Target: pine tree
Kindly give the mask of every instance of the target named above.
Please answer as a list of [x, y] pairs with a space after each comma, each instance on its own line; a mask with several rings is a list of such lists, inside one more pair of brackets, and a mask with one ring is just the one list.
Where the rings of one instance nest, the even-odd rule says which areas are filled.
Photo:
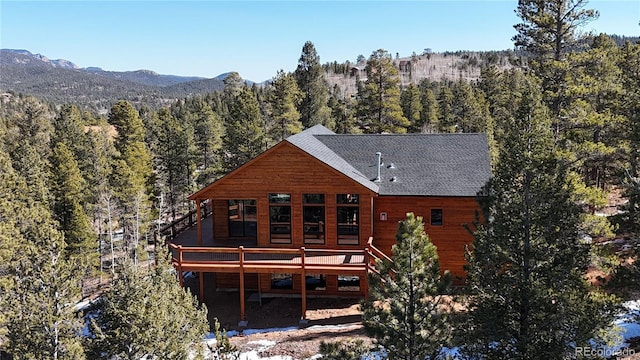
[[80, 173], [77, 162], [72, 153], [62, 141], [55, 145], [52, 159], [53, 173], [52, 189], [53, 199], [53, 215], [60, 225], [66, 244], [65, 255], [72, 263], [76, 264], [82, 274], [86, 274], [97, 267], [96, 235], [86, 214], [81, 203], [84, 196], [83, 191], [86, 187], [85, 182]]
[[65, 244], [61, 233], [57, 231], [57, 224], [53, 219], [48, 204], [34, 200], [29, 185], [25, 180], [13, 167], [9, 157], [0, 147], [0, 244], [0, 328], [0, 346], [9, 352], [16, 359], [50, 358], [55, 359], [82, 359], [83, 355], [78, 330], [81, 325], [72, 305], [79, 298], [78, 276], [77, 267], [65, 257]]
[[513, 38], [515, 46], [532, 54], [531, 67], [542, 80], [542, 85], [545, 90], [545, 100], [555, 117], [565, 105], [565, 99], [561, 94], [567, 69], [563, 64], [567, 54], [577, 49], [584, 38], [578, 31], [582, 26], [598, 17], [599, 13], [592, 9], [585, 9], [588, 0], [519, 0], [516, 12], [523, 22], [515, 25], [517, 33]]
[[302, 94], [302, 99], [297, 107], [300, 114], [300, 120], [304, 128], [308, 128], [318, 124], [321, 124], [330, 129], [334, 127], [330, 114], [330, 109], [328, 108], [329, 90], [320, 61], [320, 58], [316, 50], [314, 44], [310, 41], [306, 41], [302, 49], [302, 53], [295, 71], [293, 75]]
[[618, 65], [620, 56], [620, 50], [609, 36], [603, 34], [596, 37], [587, 51], [567, 55], [567, 61], [572, 69], [566, 77], [566, 87], [563, 93], [567, 99], [565, 108], [560, 110], [560, 115], [564, 120], [559, 128], [561, 136], [560, 143], [564, 150], [568, 161], [572, 162], [573, 178], [576, 184], [576, 201], [584, 204], [583, 222], [589, 228], [585, 231], [592, 236], [613, 236], [613, 228], [604, 217], [595, 215], [596, 211], [607, 205], [608, 198], [605, 186], [618, 180], [618, 171], [621, 167], [623, 139], [620, 135], [625, 130], [624, 117], [620, 115], [620, 106], [622, 98], [622, 72]]
[[8, 321], [8, 329], [9, 351], [15, 359], [47, 358], [52, 359], [84, 359], [84, 352], [80, 337], [80, 329], [83, 321], [76, 312], [73, 305], [79, 298], [76, 268], [64, 255], [65, 245], [61, 235], [52, 230], [49, 237], [36, 240], [44, 245], [38, 247], [38, 253], [25, 261], [14, 262], [12, 270], [13, 278], [13, 287], [7, 306], [12, 309]]
[[438, 131], [439, 127], [439, 106], [433, 90], [429, 88], [424, 88], [421, 92], [421, 100], [422, 110], [420, 113], [420, 119], [418, 124], [413, 130], [413, 132], [426, 133], [433, 133]]
[[369, 299], [363, 303], [363, 324], [368, 334], [374, 337], [379, 344], [383, 346], [391, 359], [421, 360], [426, 358], [433, 359], [441, 358], [440, 349], [450, 341], [452, 328], [448, 316], [449, 308], [444, 295], [452, 281], [448, 270], [441, 275], [436, 247], [430, 241], [424, 230], [423, 219], [408, 212], [406, 219], [399, 223], [395, 244], [392, 249], [393, 261], [380, 261], [375, 265], [379, 275], [373, 274], [369, 276], [370, 288]]
[[360, 114], [368, 133], [381, 133], [385, 132], [396, 133], [405, 133], [410, 123], [403, 114], [400, 104], [400, 81], [398, 69], [393, 63], [391, 55], [385, 50], [381, 49], [373, 52], [369, 58], [366, 65], [367, 78], [364, 84], [363, 92], [360, 96], [359, 110]]
[[114, 162], [111, 183], [120, 204], [125, 241], [128, 248], [132, 253], [135, 263], [137, 266], [139, 239], [146, 232], [150, 221], [150, 208], [149, 195], [151, 191], [152, 161], [151, 155], [145, 142], [145, 136], [146, 130], [138, 113], [128, 101], [119, 101], [112, 107], [108, 117], [109, 123], [113, 125], [118, 133], [114, 145], [118, 153]]
[[481, 202], [485, 223], [480, 223], [469, 256], [468, 283], [472, 294], [469, 307], [470, 313], [465, 351], [474, 358], [555, 359], [575, 356], [575, 346], [588, 346], [590, 341], [597, 338], [598, 332], [609, 325], [613, 315], [612, 299], [598, 293], [587, 286], [582, 274], [589, 264], [589, 247], [579, 240], [580, 210], [572, 200], [572, 192], [565, 165], [558, 160], [554, 147], [548, 110], [543, 104], [538, 82], [532, 77], [520, 77], [511, 90], [512, 114], [500, 118], [501, 130], [498, 139], [501, 146], [494, 176], [485, 190], [488, 195]]
[[627, 164], [624, 171], [624, 176], [625, 194], [629, 201], [625, 207], [631, 228], [637, 233], [640, 233], [640, 44], [634, 44], [626, 43], [622, 50], [621, 65], [623, 76], [624, 99], [623, 110], [628, 122], [628, 126], [625, 138], [628, 139], [629, 146], [626, 152]]
[[185, 203], [187, 195], [194, 190], [195, 154], [195, 143], [192, 130], [187, 124], [182, 124], [166, 109], [162, 109], [156, 114], [159, 127], [157, 157], [157, 177], [161, 184], [161, 191], [167, 195], [169, 210], [172, 219], [185, 212], [188, 203]]
[[63, 105], [60, 110], [53, 123], [54, 127], [54, 131], [51, 142], [54, 146], [58, 143], [64, 143], [71, 152], [78, 163], [85, 179], [91, 171], [90, 154], [90, 141], [88, 136], [85, 131], [85, 123], [83, 115], [75, 105]]
[[331, 109], [332, 117], [335, 122], [335, 132], [339, 134], [351, 134], [358, 133], [361, 131], [357, 126], [355, 116], [354, 118], [353, 104], [352, 100], [342, 95], [339, 86], [335, 85], [329, 101], [329, 106]]
[[270, 127], [270, 136], [276, 141], [280, 141], [291, 135], [301, 132], [303, 125], [300, 120], [301, 115], [296, 107], [301, 103], [302, 95], [292, 74], [280, 70], [271, 83], [271, 88], [269, 94], [270, 113], [272, 119], [272, 123]]
[[455, 121], [454, 110], [454, 97], [453, 93], [451, 89], [447, 84], [443, 84], [438, 99], [439, 116], [438, 119], [439, 131], [442, 132], [451, 133], [458, 132]]
[[415, 84], [411, 83], [402, 91], [400, 99], [401, 104], [404, 117], [411, 123], [410, 129], [414, 132], [418, 132], [422, 129], [421, 114], [423, 109], [421, 99], [419, 88]]
[[206, 186], [215, 180], [221, 171], [221, 166], [218, 154], [222, 144], [222, 137], [224, 133], [224, 125], [221, 116], [216, 112], [202, 99], [196, 97], [193, 102], [191, 111], [194, 117], [194, 128], [195, 142], [198, 155], [197, 168], [199, 169], [196, 181], [199, 187]]
[[261, 116], [258, 102], [254, 93], [250, 88], [245, 86], [231, 104], [229, 116], [226, 120], [226, 132], [223, 138], [223, 145], [221, 149], [221, 154], [223, 165], [223, 171], [228, 172], [240, 166], [261, 153], [266, 149], [267, 138], [264, 131], [266, 124]]
[[453, 110], [454, 120], [457, 132], [475, 133], [480, 132], [486, 133], [490, 120], [490, 116], [488, 106], [482, 92], [477, 92], [467, 81], [460, 81], [454, 84], [453, 101]]
[[165, 359], [184, 359], [202, 352], [202, 339], [209, 330], [206, 307], [199, 305], [195, 297], [180, 286], [168, 261], [158, 254], [159, 259], [157, 268], [150, 274], [141, 273], [131, 268], [125, 268], [114, 281], [111, 288], [99, 301], [97, 316], [91, 323], [90, 354], [96, 358], [115, 358], [138, 359], [143, 357]]

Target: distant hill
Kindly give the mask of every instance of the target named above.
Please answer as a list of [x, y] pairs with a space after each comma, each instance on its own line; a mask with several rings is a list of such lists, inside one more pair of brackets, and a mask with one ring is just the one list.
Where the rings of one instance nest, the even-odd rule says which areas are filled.
[[[399, 71], [401, 85], [405, 86], [411, 83], [417, 84], [426, 78], [432, 81], [474, 81], [480, 78], [482, 68], [493, 65], [503, 69], [512, 67], [513, 62], [523, 61], [522, 55], [512, 50], [504, 50], [502, 51], [462, 51], [438, 53], [426, 52], [422, 54], [408, 57], [394, 57], [394, 63]], [[332, 86], [337, 85], [346, 97], [357, 93], [357, 80], [366, 81], [366, 74], [365, 70], [366, 62], [354, 63], [347, 62], [343, 63], [325, 63], [323, 67], [327, 76], [328, 83]]]
[[125, 99], [135, 103], [144, 103], [152, 107], [159, 107], [176, 99], [198, 94], [214, 92], [223, 89], [223, 81], [219, 79], [206, 79], [198, 77], [186, 77], [170, 75], [161, 75], [149, 70], [128, 71], [124, 72], [105, 71], [98, 67], [80, 68], [69, 60], [52, 60], [40, 54], [33, 54], [26, 50], [0, 49], [0, 90], [29, 94], [57, 103], [77, 103], [104, 113], [116, 100]]

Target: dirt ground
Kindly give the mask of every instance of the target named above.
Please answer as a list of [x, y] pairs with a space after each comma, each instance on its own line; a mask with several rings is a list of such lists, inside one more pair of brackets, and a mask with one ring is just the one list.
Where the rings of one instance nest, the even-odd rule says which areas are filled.
[[[209, 320], [212, 325], [216, 317], [224, 330], [234, 333], [239, 330], [240, 334], [230, 337], [231, 343], [235, 345], [243, 352], [260, 349], [259, 344], [266, 340], [275, 342], [275, 345], [259, 352], [262, 357], [277, 356], [289, 356], [294, 359], [306, 359], [318, 353], [320, 342], [338, 341], [350, 339], [362, 339], [368, 343], [372, 342], [365, 334], [361, 323], [360, 298], [307, 297], [307, 323], [301, 323], [301, 297], [260, 297], [256, 291], [246, 291], [245, 311], [247, 324], [244, 328], [239, 326], [240, 316], [240, 300], [238, 291], [214, 291], [206, 288], [205, 301], [209, 311]], [[199, 293], [198, 278], [190, 278], [184, 282], [195, 295]], [[273, 329], [262, 334], [253, 330]], [[285, 331], [271, 331], [275, 328]]]

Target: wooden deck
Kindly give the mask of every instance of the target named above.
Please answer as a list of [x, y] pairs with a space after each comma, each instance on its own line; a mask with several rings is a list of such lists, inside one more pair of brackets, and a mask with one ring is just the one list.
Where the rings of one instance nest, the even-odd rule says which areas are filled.
[[[379, 259], [392, 260], [372, 245], [372, 237], [368, 242], [368, 247], [362, 250], [346, 250], [308, 249], [304, 247], [298, 249], [245, 247], [241, 246], [235, 248], [225, 247], [208, 247], [186, 246], [171, 243], [172, 262], [178, 271], [180, 284], [184, 285], [183, 273], [191, 271], [200, 273], [200, 300], [204, 299], [204, 286], [202, 273], [209, 272], [232, 273], [238, 273], [240, 281], [240, 316], [241, 322], [245, 322], [245, 304], [244, 273], [278, 273], [285, 272], [293, 274], [300, 274], [301, 281], [306, 281], [306, 274], [349, 275], [357, 275], [363, 279], [363, 290], [366, 295], [369, 287], [365, 278], [369, 272], [376, 271], [375, 264]], [[304, 282], [301, 286], [302, 309], [301, 314], [301, 320], [306, 320], [306, 287]]]

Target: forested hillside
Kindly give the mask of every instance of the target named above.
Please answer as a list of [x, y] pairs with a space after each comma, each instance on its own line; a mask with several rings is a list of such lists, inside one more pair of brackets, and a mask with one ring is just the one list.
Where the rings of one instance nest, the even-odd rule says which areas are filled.
[[[574, 347], [599, 338], [615, 312], [613, 295], [623, 295], [640, 284], [638, 261], [640, 225], [640, 44], [604, 35], [580, 35], [580, 26], [597, 16], [583, 1], [557, 0], [548, 8], [538, 9], [535, 2], [521, 2], [514, 41], [519, 52], [423, 54], [403, 59], [379, 48], [355, 64], [322, 64], [311, 40], [303, 45], [297, 68], [292, 73], [280, 71], [264, 86], [248, 85], [236, 72], [227, 75], [217, 91], [212, 80], [198, 80], [162, 87], [149, 87], [102, 76], [89, 76], [72, 69], [2, 65], [2, 89], [12, 90], [8, 79], [25, 79], [18, 88], [0, 96], [0, 241], [0, 347], [18, 358], [89, 358], [108, 352], [114, 359], [152, 354], [159, 358], [188, 353], [188, 345], [204, 333], [203, 312], [190, 296], [168, 290], [176, 288], [175, 280], [162, 271], [146, 279], [141, 265], [148, 255], [145, 248], [160, 227], [194, 208], [185, 197], [234, 169], [290, 135], [320, 123], [338, 133], [376, 133], [483, 132], [489, 139], [494, 176], [482, 201], [484, 221], [469, 225], [477, 239], [469, 254], [468, 316], [451, 316], [463, 322], [452, 328], [470, 330], [454, 338], [465, 342], [465, 351], [486, 358], [566, 358]], [[92, 337], [80, 339], [83, 322], [71, 306], [91, 290], [89, 280], [99, 277], [115, 279], [114, 292], [107, 292], [102, 309], [112, 317], [93, 322]], [[122, 336], [128, 315], [114, 310], [120, 305], [139, 317], [157, 318]], [[593, 267], [603, 271], [610, 284], [594, 289], [583, 280], [584, 273]], [[161, 348], [163, 329], [181, 322], [170, 334], [184, 340], [174, 348]], [[631, 245], [624, 258], [602, 243], [617, 236]], [[139, 294], [164, 293], [152, 301], [166, 307], [131, 306], [149, 301]], [[605, 213], [612, 192], [621, 197], [620, 207]], [[129, 283], [142, 290], [126, 292]], [[155, 254], [163, 265], [164, 252]], [[133, 350], [127, 343], [143, 344]], [[144, 337], [146, 326], [153, 335]], [[563, 19], [549, 24], [547, 18]]]
[[105, 114], [113, 102], [119, 99], [125, 99], [139, 106], [144, 105], [155, 109], [170, 103], [176, 99], [196, 94], [204, 94], [222, 89], [222, 79], [205, 79], [194, 77], [182, 77], [167, 75], [161, 75], [145, 70], [121, 72], [104, 71], [98, 68], [82, 69], [67, 60], [50, 60], [41, 55], [35, 55], [25, 51], [2, 49], [0, 53], [0, 90], [18, 93], [29, 94], [56, 104], [72, 103], [87, 109]]

